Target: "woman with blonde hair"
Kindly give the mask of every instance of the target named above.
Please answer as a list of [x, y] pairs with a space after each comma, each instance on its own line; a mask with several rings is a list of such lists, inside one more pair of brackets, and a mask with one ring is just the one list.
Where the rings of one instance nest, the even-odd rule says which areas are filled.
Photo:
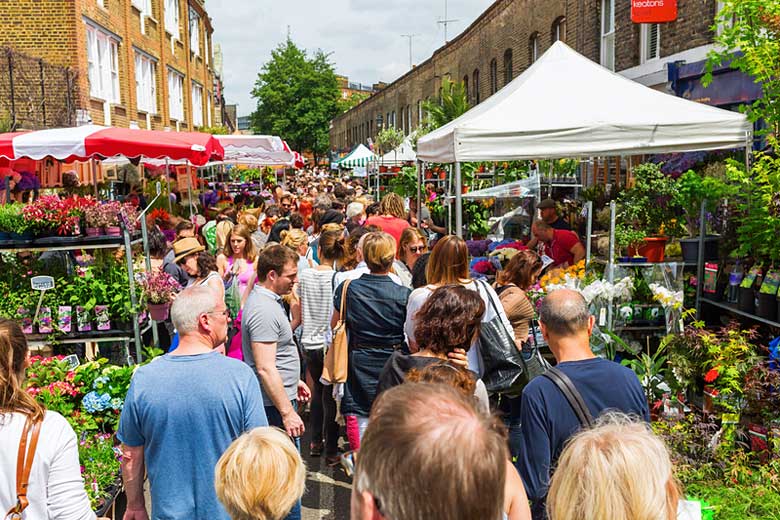
[[[85, 491], [80, 469], [76, 434], [66, 420], [56, 412], [46, 410], [24, 387], [25, 372], [30, 362], [27, 340], [18, 324], [11, 320], [0, 318], [0, 473], [4, 478], [0, 479], [0, 514], [18, 513], [20, 518], [38, 519], [93, 520], [95, 516]], [[18, 466], [20, 460], [30, 465], [27, 476]], [[20, 446], [24, 436], [26, 443], [26, 450], [19, 459]], [[24, 486], [24, 477], [29, 485]]]
[[646, 423], [635, 421], [625, 414], [609, 413], [598, 419], [596, 425], [575, 435], [562, 451], [552, 478], [547, 498], [547, 511], [550, 520], [587, 520], [598, 519], [623, 520], [676, 520], [681, 493], [680, 487], [674, 475], [669, 453], [663, 441], [652, 432]]
[[[459, 284], [480, 294], [485, 304], [485, 311], [481, 319], [482, 323], [488, 322], [498, 316], [508, 331], [513, 330], [493, 288], [486, 282], [471, 280], [469, 276], [469, 256], [468, 249], [464, 240], [454, 235], [447, 235], [438, 241], [431, 252], [426, 270], [427, 285], [414, 290], [409, 297], [406, 318], [404, 328], [413, 353], [418, 349], [414, 334], [417, 318], [416, 314], [436, 288], [449, 284]], [[479, 341], [478, 338], [467, 352], [469, 368], [479, 376], [482, 376], [482, 359], [479, 353]]]
[[410, 226], [406, 219], [406, 212], [403, 200], [398, 194], [391, 192], [384, 196], [380, 202], [379, 211], [379, 215], [372, 215], [366, 221], [366, 225], [376, 225], [385, 232], [390, 234], [395, 240], [398, 248], [402, 231]]
[[281, 231], [281, 245], [288, 247], [296, 252], [299, 256], [298, 267], [298, 274], [301, 275], [303, 271], [317, 265], [313, 259], [307, 258], [306, 253], [309, 246], [307, 233], [300, 229], [293, 228]]
[[285, 432], [277, 428], [269, 427], [258, 427], [242, 435], [233, 442], [220, 458], [215, 469], [215, 485], [217, 496], [233, 520], [282, 520], [302, 496], [305, 490], [306, 472], [305, 464], [295, 446]]
[[333, 300], [333, 315], [331, 322], [332, 329], [339, 320], [344, 284], [348, 284], [345, 296], [345, 321], [349, 335], [349, 354], [348, 375], [341, 406], [342, 414], [348, 418], [347, 433], [352, 450], [359, 449], [359, 440], [368, 422], [369, 412], [376, 396], [379, 375], [387, 361], [396, 350], [406, 348], [404, 336], [404, 321], [410, 289], [395, 283], [389, 276], [396, 254], [396, 243], [392, 236], [383, 232], [372, 232], [363, 237], [362, 254], [370, 272], [354, 280], [347, 280], [336, 288]]
[[[225, 284], [232, 289], [226, 293], [234, 291], [238, 296], [237, 306], [238, 310], [231, 325], [235, 331], [229, 341], [227, 355], [234, 358], [243, 360], [242, 343], [240, 331], [241, 327], [241, 308], [252, 287], [252, 281], [255, 277], [255, 271], [254, 267], [258, 252], [253, 242], [250, 229], [241, 223], [233, 228], [223, 253], [218, 256], [216, 261], [218, 270]], [[237, 284], [237, 288], [233, 289], [231, 284]]]

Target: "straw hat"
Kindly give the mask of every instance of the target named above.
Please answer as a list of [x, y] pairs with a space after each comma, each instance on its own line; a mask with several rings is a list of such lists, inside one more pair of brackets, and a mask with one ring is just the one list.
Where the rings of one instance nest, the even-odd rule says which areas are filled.
[[178, 263], [183, 259], [188, 256], [205, 250], [205, 247], [199, 243], [197, 239], [192, 237], [186, 237], [174, 242], [173, 249], [175, 257], [174, 259], [174, 263]]

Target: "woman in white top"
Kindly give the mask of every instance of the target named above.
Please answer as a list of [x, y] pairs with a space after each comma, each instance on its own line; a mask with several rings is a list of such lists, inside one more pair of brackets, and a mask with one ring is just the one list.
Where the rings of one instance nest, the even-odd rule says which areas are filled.
[[313, 382], [313, 393], [310, 418], [311, 441], [310, 450], [312, 456], [320, 456], [325, 451], [326, 463], [334, 465], [339, 463], [338, 444], [339, 425], [336, 421], [336, 404], [331, 391], [320, 382], [323, 367], [324, 355], [330, 333], [330, 323], [333, 306], [333, 292], [335, 288], [335, 267], [345, 255], [345, 241], [342, 228], [336, 229], [326, 229], [322, 231], [318, 244], [318, 257], [321, 265], [299, 272], [299, 285], [302, 319], [302, 332], [301, 343], [309, 372]]
[[42, 421], [38, 443], [34, 454], [27, 491], [28, 505], [23, 514], [23, 518], [39, 520], [91, 520], [96, 518], [85, 491], [80, 469], [76, 436], [72, 428], [60, 414], [45, 410], [23, 387], [25, 371], [29, 363], [29, 354], [26, 339], [18, 324], [8, 319], [0, 319], [0, 476], [0, 516], [4, 514], [17, 504], [16, 482], [18, 449], [23, 430], [28, 416], [33, 422]]
[[[469, 261], [468, 249], [464, 240], [454, 235], [448, 235], [439, 240], [431, 252], [426, 271], [428, 285], [415, 289], [411, 294], [408, 301], [406, 319], [404, 329], [412, 352], [417, 351], [417, 344], [414, 338], [415, 320], [415, 315], [429, 296], [437, 287], [448, 284], [460, 284], [479, 293], [485, 303], [486, 309], [481, 321], [486, 323], [495, 317], [494, 307], [498, 309], [499, 315], [508, 331], [514, 331], [494, 290], [486, 283], [477, 282], [469, 278]], [[482, 361], [479, 351], [479, 340], [477, 340], [468, 351], [468, 360], [469, 368], [479, 376], [482, 376]], [[496, 305], [492, 305], [490, 299], [494, 301]]]

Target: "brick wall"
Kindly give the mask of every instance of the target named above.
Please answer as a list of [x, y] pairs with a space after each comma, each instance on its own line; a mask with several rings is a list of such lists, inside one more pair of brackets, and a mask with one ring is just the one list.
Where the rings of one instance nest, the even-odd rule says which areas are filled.
[[[144, 32], [141, 31], [141, 13], [132, 4], [132, 0], [106, 0], [100, 5], [97, 0], [0, 0], [0, 44], [45, 60], [50, 63], [71, 67], [76, 74], [75, 103], [77, 107], [88, 110], [94, 123], [105, 124], [104, 102], [90, 97], [87, 64], [86, 33], [85, 17], [101, 27], [117, 35], [121, 40], [118, 48], [120, 101], [110, 107], [111, 125], [125, 127], [135, 122], [141, 128], [147, 128], [146, 114], [138, 111], [135, 74], [135, 48], [157, 59], [156, 70], [157, 113], [150, 116], [150, 128], [158, 130], [166, 128], [176, 129], [176, 122], [170, 119], [168, 96], [168, 67], [172, 68], [185, 75], [184, 86], [184, 120], [180, 124], [180, 130], [192, 130], [192, 80], [203, 86], [203, 123], [208, 124], [207, 104], [206, 97], [213, 94], [213, 78], [210, 41], [213, 30], [202, 4], [196, 0], [179, 0], [180, 39], [172, 42], [164, 27], [164, 0], [152, 0], [152, 17], [144, 19]], [[200, 56], [195, 58], [189, 50], [189, 5], [198, 13], [201, 27]], [[211, 102], [212, 120], [215, 106]]]
[[[419, 124], [417, 105], [419, 101], [437, 96], [442, 77], [447, 76], [460, 82], [468, 75], [470, 102], [475, 103], [474, 72], [479, 71], [479, 101], [483, 101], [491, 95], [490, 62], [496, 60], [498, 89], [505, 85], [504, 54], [511, 48], [511, 78], [516, 77], [531, 64], [530, 43], [532, 35], [538, 35], [538, 55], [543, 54], [553, 42], [553, 28], [556, 21], [565, 18], [565, 43], [596, 62], [600, 60], [601, 0], [497, 0], [467, 29], [447, 45], [439, 49], [427, 60], [355, 108], [333, 120], [331, 132], [331, 149], [347, 150], [377, 133], [376, 115], [381, 114], [386, 126], [388, 112], [396, 112], [397, 127], [402, 128], [401, 111], [411, 106], [413, 128]], [[679, 0], [679, 16], [678, 21], [661, 26], [661, 57], [713, 42], [709, 29], [716, 10], [715, 0]], [[630, 1], [615, 0], [616, 41], [615, 48], [616, 69], [622, 70], [638, 65], [640, 60], [640, 27], [630, 21]]]

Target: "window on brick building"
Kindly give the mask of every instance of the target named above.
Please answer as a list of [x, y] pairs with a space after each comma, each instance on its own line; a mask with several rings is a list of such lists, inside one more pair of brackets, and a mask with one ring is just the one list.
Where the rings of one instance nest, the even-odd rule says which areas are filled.
[[601, 65], [611, 70], [615, 71], [615, 0], [602, 0], [601, 13], [601, 30], [600, 61]]
[[495, 58], [490, 61], [490, 95], [494, 94], [498, 89], [498, 84], [497, 73], [498, 75], [497, 66], [497, 61]]
[[480, 103], [481, 99], [480, 98], [480, 81], [479, 70], [475, 69], [472, 74], [472, 80], [473, 100], [475, 105]]
[[417, 124], [418, 128], [421, 125], [423, 117], [422, 102], [423, 101], [419, 100], [417, 102]]
[[392, 126], [393, 128], [397, 128], [397, 122], [396, 115], [396, 111], [392, 111], [391, 115], [392, 117]]
[[212, 126], [212, 112], [211, 95], [213, 95], [209, 92], [206, 92], [206, 108], [207, 126], [210, 127]]
[[132, 6], [138, 10], [140, 14], [140, 29], [142, 34], [145, 34], [146, 21], [146, 17], [153, 17], [152, 8], [152, 0], [132, 0]]
[[[722, 35], [725, 29], [733, 27], [736, 21], [736, 16], [732, 15], [731, 19], [721, 22], [719, 20], [716, 29], [716, 35]], [[720, 0], [717, 2], [717, 6], [716, 17], [724, 7], [725, 2]]]
[[190, 46], [190, 51], [196, 56], [200, 56], [200, 17], [194, 9], [190, 7], [189, 10], [189, 24]]
[[660, 58], [660, 24], [641, 24], [640, 35], [640, 63], [644, 63], [656, 59]]
[[561, 16], [555, 20], [552, 26], [551, 33], [551, 42], [554, 43], [558, 41], [562, 41], [565, 42], [566, 38], [566, 20], [565, 16]]
[[135, 70], [137, 105], [137, 110], [141, 112], [146, 112], [150, 114], [157, 114], [156, 79], [156, 61], [147, 55], [136, 51], [135, 54]]
[[170, 120], [184, 121], [184, 93], [183, 89], [184, 85], [184, 75], [181, 74], [173, 70], [169, 70], [168, 75], [169, 111]]
[[535, 62], [538, 58], [539, 52], [539, 33], [535, 33], [531, 35], [529, 42], [529, 59], [531, 64]]
[[504, 85], [505, 85], [511, 82], [513, 78], [513, 53], [511, 48], [505, 51], [503, 60], [504, 68]]
[[192, 82], [192, 112], [193, 110], [192, 123], [194, 127], [203, 127], [203, 87], [196, 82]]
[[99, 99], [113, 103], [120, 103], [118, 62], [118, 47], [119, 43], [115, 36], [88, 23], [86, 27], [87, 38], [88, 77], [90, 88], [90, 96]]
[[179, 0], [164, 0], [164, 5], [165, 9], [164, 14], [164, 23], [166, 32], [178, 39], [180, 39], [180, 11]]
[[470, 99], [469, 78], [467, 74], [463, 79], [464, 90], [466, 99], [470, 101]]

